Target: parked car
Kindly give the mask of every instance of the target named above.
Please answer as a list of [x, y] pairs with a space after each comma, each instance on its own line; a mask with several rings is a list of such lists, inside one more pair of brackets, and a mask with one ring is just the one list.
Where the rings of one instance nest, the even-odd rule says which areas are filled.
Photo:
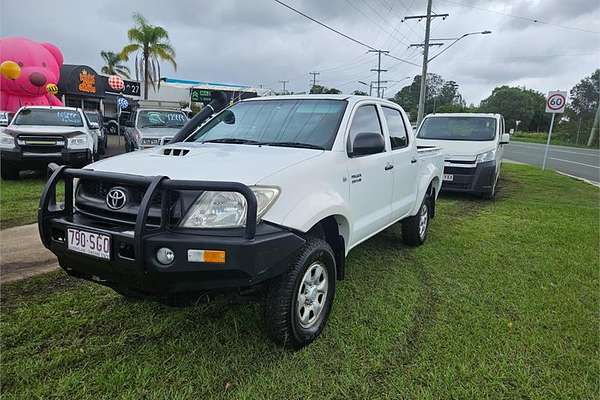
[[509, 143], [510, 137], [505, 131], [504, 119], [500, 114], [458, 113], [444, 113], [427, 115], [421, 123], [417, 135], [417, 145], [424, 147], [433, 146], [441, 148], [446, 155], [444, 170], [442, 190], [475, 193], [489, 199], [494, 198], [498, 179], [500, 174], [504, 145]]
[[0, 134], [0, 145], [1, 173], [2, 179], [17, 179], [20, 170], [33, 169], [44, 169], [51, 161], [72, 166], [81, 167], [95, 160], [97, 152], [98, 137], [97, 133], [98, 125], [87, 120], [80, 108], [45, 106], [27, 106], [19, 109], [8, 125]]
[[96, 124], [98, 127], [96, 131], [98, 138], [98, 154], [102, 155], [105, 154], [107, 146], [107, 134], [106, 130], [104, 126], [104, 119], [99, 111], [85, 111], [85, 115], [90, 123]]
[[[351, 249], [396, 222], [402, 222], [402, 240], [409, 245], [421, 245], [426, 239], [442, 178], [443, 154], [436, 148], [418, 150], [404, 110], [396, 104], [376, 97], [335, 95], [305, 95], [255, 98], [242, 101], [221, 112], [182, 141], [158, 148], [111, 157], [79, 170], [55, 166], [42, 196], [39, 224], [42, 241], [58, 257], [60, 265], [68, 274], [103, 284], [126, 296], [146, 295], [164, 299], [204, 290], [235, 289], [243, 293], [265, 293], [265, 320], [268, 334], [278, 343], [298, 348], [312, 342], [322, 331], [332, 307], [337, 281], [345, 276], [345, 258]], [[58, 212], [53, 205], [55, 184], [64, 177], [66, 206]]]
[[179, 130], [188, 120], [187, 114], [179, 110], [163, 109], [138, 108], [130, 114], [130, 117], [123, 122], [123, 131], [128, 143], [128, 150], [144, 149], [167, 144]]

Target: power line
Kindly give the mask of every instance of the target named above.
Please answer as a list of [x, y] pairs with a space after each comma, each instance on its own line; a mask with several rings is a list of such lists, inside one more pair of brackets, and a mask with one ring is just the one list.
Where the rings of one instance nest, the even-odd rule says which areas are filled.
[[[273, 0], [277, 3], [310, 20], [335, 33], [353, 42], [369, 49], [370, 50], [377, 50], [376, 48], [363, 42], [343, 33], [342, 32], [323, 23], [294, 8], [283, 2], [279, 0]], [[398, 58], [398, 60], [414, 66], [420, 67], [420, 65], [413, 63], [409, 61]]]
[[501, 15], [508, 17], [524, 20], [529, 22], [553, 26], [563, 29], [579, 31], [583, 32], [596, 34], [600, 34], [600, 31], [594, 31], [577, 27], [568, 26], [544, 21], [538, 19], [534, 17], [523, 16], [506, 13], [499, 11], [489, 9], [471, 5], [455, 1], [447, 0], [441, 0], [443, 1], [460, 6]]

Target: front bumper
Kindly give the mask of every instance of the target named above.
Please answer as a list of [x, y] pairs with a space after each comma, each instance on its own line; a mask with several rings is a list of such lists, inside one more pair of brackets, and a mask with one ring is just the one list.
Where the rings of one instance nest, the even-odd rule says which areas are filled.
[[[125, 288], [148, 295], [162, 297], [182, 293], [216, 289], [251, 287], [279, 275], [285, 271], [291, 259], [306, 241], [300, 236], [284, 228], [266, 223], [256, 224], [256, 200], [253, 193], [247, 186], [236, 183], [175, 181], [164, 177], [144, 177], [119, 174], [96, 173], [89, 170], [77, 170], [60, 167], [55, 169], [43, 193], [39, 209], [38, 222], [42, 243], [58, 257], [60, 266], [70, 275], [98, 282], [107, 286]], [[243, 229], [214, 231], [173, 228], [162, 222], [160, 228], [147, 228], [146, 223], [152, 195], [168, 190], [227, 190], [239, 192], [246, 198], [248, 206], [247, 226]], [[108, 176], [112, 179], [120, 179], [129, 183], [135, 182], [147, 186], [134, 229], [130, 226], [98, 220], [75, 211], [72, 202], [72, 178], [101, 179]], [[67, 228], [74, 228], [111, 236], [111, 254], [109, 261], [69, 250], [67, 242]], [[205, 263], [188, 261], [188, 250], [222, 250], [226, 254], [224, 263]], [[166, 268], [156, 260], [156, 250], [166, 246], [175, 252], [174, 262]], [[65, 205], [61, 208], [55, 204], [54, 187], [61, 177], [65, 180]]]
[[452, 181], [443, 180], [442, 191], [462, 192], [483, 193], [491, 191], [496, 179], [496, 161], [489, 161], [487, 162], [479, 163], [472, 167], [462, 167], [450, 165], [446, 165], [444, 169], [444, 175], [452, 175], [453, 179]]
[[20, 169], [28, 169], [45, 168], [48, 164], [53, 162], [62, 164], [75, 166], [84, 164], [90, 160], [90, 153], [89, 149], [77, 150], [73, 150], [64, 148], [59, 152], [52, 153], [36, 152], [26, 152], [18, 148], [8, 150], [0, 150], [0, 158], [2, 162]]

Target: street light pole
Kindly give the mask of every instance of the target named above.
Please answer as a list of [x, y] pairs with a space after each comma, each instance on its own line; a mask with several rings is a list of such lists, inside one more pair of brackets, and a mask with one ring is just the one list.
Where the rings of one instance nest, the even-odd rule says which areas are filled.
[[[489, 30], [485, 30], [485, 31], [478, 32], [474, 32], [466, 33], [461, 36], [457, 38], [450, 44], [441, 51], [430, 58], [427, 62], [430, 62], [442, 54], [450, 48], [459, 41], [464, 38], [468, 36], [481, 34], [486, 35], [484, 34], [489, 34], [493, 33]], [[440, 40], [447, 40], [445, 39], [437, 39]], [[453, 39], [448, 39], [451, 40]]]

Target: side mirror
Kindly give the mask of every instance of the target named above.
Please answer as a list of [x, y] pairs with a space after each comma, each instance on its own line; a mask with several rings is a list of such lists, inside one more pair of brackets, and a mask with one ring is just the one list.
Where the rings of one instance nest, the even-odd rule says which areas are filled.
[[508, 133], [504, 133], [501, 135], [500, 144], [509, 144], [510, 142], [510, 135]]
[[97, 122], [90, 122], [89, 124], [91, 129], [99, 129], [100, 126], [99, 125]]
[[356, 135], [356, 136], [352, 145], [352, 151], [351, 156], [361, 156], [379, 153], [385, 151], [385, 142], [383, 137], [380, 133], [370, 132], [364, 132]]
[[223, 113], [222, 117], [222, 121], [226, 124], [231, 125], [235, 124], [235, 117], [234, 113], [230, 110], [225, 110]]

